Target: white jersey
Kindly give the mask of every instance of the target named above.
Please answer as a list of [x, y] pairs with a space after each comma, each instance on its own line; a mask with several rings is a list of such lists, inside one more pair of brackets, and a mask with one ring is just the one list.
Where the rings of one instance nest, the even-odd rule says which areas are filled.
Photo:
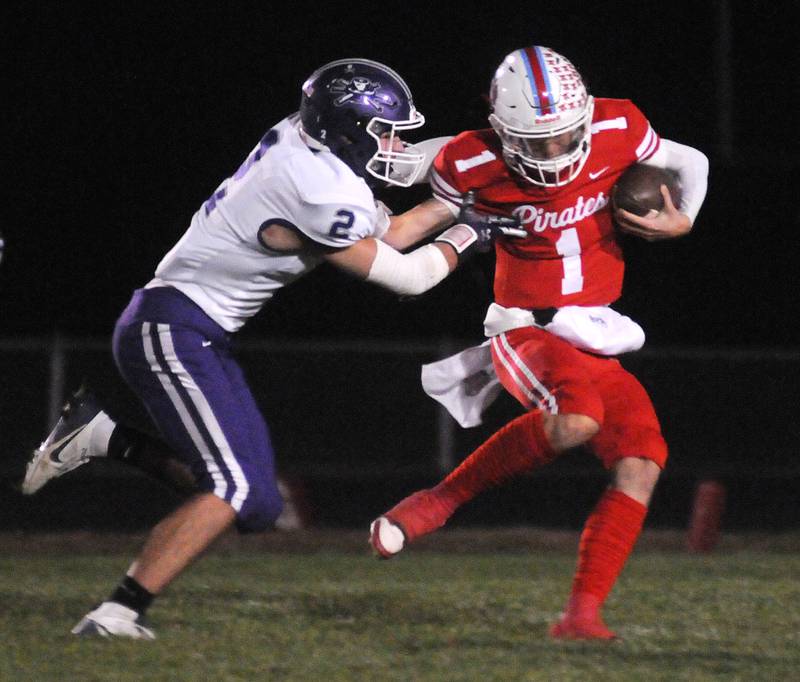
[[235, 332], [267, 302], [277, 290], [312, 270], [323, 259], [318, 251], [277, 252], [268, 248], [259, 240], [260, 230], [272, 223], [294, 228], [313, 241], [326, 247], [343, 248], [367, 237], [382, 238], [390, 222], [383, 207], [378, 207], [367, 184], [331, 152], [313, 150], [300, 138], [296, 114], [283, 120], [266, 134], [234, 175], [226, 179], [193, 217], [189, 229], [162, 260], [147, 287], [170, 286], [179, 290], [195, 302], [226, 331]]

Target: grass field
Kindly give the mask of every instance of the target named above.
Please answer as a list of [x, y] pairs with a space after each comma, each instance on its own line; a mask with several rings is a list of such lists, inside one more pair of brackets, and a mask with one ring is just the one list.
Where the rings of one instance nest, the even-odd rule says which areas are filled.
[[711, 555], [693, 556], [680, 551], [680, 542], [646, 534], [607, 604], [606, 620], [625, 639], [611, 644], [554, 643], [546, 638], [547, 627], [557, 616], [569, 589], [577, 536], [517, 529], [502, 531], [448, 531], [389, 562], [375, 561], [366, 550], [364, 534], [306, 531], [251, 540], [225, 539], [154, 604], [149, 619], [159, 638], [154, 642], [81, 639], [68, 631], [93, 603], [102, 600], [125, 569], [141, 538], [82, 536], [0, 536], [0, 677], [1, 681], [252, 680], [354, 681], [677, 680], [790, 680], [800, 678], [800, 543], [796, 537], [731, 541]]

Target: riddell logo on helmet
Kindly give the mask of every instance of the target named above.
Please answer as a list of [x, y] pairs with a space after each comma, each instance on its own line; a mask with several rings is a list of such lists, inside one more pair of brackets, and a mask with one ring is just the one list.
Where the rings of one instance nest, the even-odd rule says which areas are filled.
[[559, 107], [557, 111], [553, 113], [542, 116], [535, 116], [534, 120], [534, 124], [536, 125], [552, 123], [558, 121], [560, 116], [559, 111], [564, 107]]

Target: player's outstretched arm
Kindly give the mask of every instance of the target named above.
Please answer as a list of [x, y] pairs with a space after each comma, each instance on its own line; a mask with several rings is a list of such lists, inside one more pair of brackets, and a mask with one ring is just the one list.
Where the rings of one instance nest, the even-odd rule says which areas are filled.
[[454, 222], [453, 214], [443, 203], [435, 199], [431, 198], [419, 204], [413, 208], [399, 215], [390, 217], [390, 227], [381, 239], [399, 252], [443, 230]]
[[[441, 232], [434, 242], [423, 246], [405, 254], [392, 247], [385, 235], [382, 240], [364, 239], [350, 246], [324, 255], [325, 259], [333, 265], [358, 277], [382, 286], [400, 295], [415, 296], [426, 292], [446, 277], [471, 252], [484, 249], [500, 234], [507, 236], [527, 236], [515, 219], [484, 215], [472, 208], [474, 201], [474, 195], [469, 204], [470, 211], [463, 211], [459, 216], [460, 222]], [[434, 229], [453, 220], [451, 211], [441, 202], [430, 200], [409, 211], [412, 222], [407, 229], [410, 234], [420, 234], [419, 229], [413, 223], [423, 223], [422, 231]], [[393, 242], [401, 245], [405, 242], [400, 239]]]
[[[459, 258], [456, 246], [449, 242], [439, 242], [425, 245], [406, 254], [401, 253], [383, 241], [368, 238], [361, 240], [349, 247], [328, 253], [324, 256], [326, 260], [335, 266], [361, 279], [378, 284], [398, 294], [414, 296], [424, 293], [440, 282], [457, 267]], [[442, 236], [458, 228], [471, 229], [466, 226], [457, 225], [446, 231]], [[477, 237], [472, 230], [472, 237]]]

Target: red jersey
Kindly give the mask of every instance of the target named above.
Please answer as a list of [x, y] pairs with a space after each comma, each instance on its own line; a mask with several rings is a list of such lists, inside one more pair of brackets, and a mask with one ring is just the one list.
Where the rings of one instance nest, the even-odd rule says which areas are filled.
[[434, 195], [457, 213], [463, 195], [472, 188], [477, 191], [476, 208], [487, 213], [518, 216], [529, 235], [525, 238], [499, 238], [494, 245], [497, 259], [494, 286], [495, 301], [502, 306], [530, 309], [579, 305], [604, 305], [615, 301], [621, 294], [624, 272], [624, 261], [613, 224], [610, 202], [610, 189], [624, 170], [633, 163], [647, 159], [657, 150], [660, 140], [640, 110], [629, 100], [595, 99], [590, 154], [579, 175], [565, 186], [556, 188], [538, 187], [518, 176], [504, 163], [500, 138], [490, 129], [463, 132], [445, 145], [435, 160], [432, 181]]

